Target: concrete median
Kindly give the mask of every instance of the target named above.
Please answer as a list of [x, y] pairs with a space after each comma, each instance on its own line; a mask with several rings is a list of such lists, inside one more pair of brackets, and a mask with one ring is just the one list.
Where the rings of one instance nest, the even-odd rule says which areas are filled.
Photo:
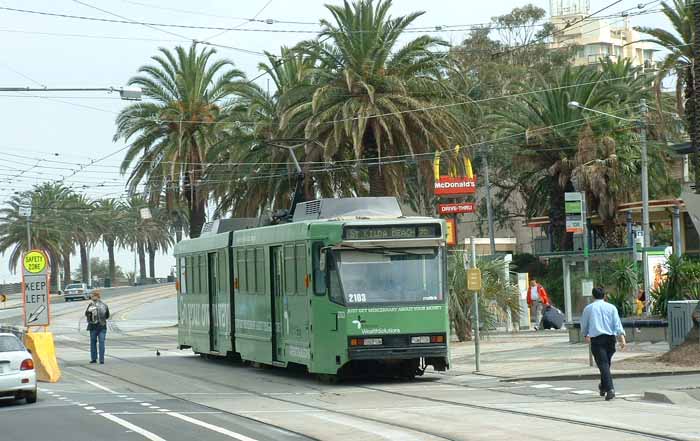
[[25, 345], [31, 352], [34, 360], [36, 373], [38, 381], [49, 382], [54, 383], [59, 381], [61, 377], [61, 372], [57, 362], [53, 334], [49, 332], [27, 332], [24, 339]]

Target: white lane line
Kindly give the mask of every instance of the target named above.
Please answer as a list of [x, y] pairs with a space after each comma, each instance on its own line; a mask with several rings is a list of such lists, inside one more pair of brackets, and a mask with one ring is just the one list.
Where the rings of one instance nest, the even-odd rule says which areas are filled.
[[554, 388], [551, 390], [558, 391], [566, 391], [573, 390], [573, 388], [569, 387], [556, 387], [558, 388]]
[[529, 386], [532, 388], [539, 389], [551, 388], [554, 386], [547, 384], [538, 384], [534, 385]]
[[596, 392], [591, 390], [575, 390], [570, 393], [581, 395], [596, 394]]
[[104, 411], [97, 409], [95, 410], [94, 410], [91, 412], [98, 414], [104, 413]]
[[152, 404], [150, 403], [143, 402], [141, 403], [140, 404], [140, 405], [145, 407], [152, 406]]
[[149, 409], [160, 409], [160, 407], [158, 406], [149, 406]]
[[68, 400], [68, 398], [66, 397], [60, 397], [59, 400]]
[[241, 441], [258, 441], [254, 439], [246, 436], [223, 428], [176, 412], [170, 412], [166, 414], [198, 426], [206, 428], [213, 431]]
[[95, 382], [88, 380], [83, 380], [87, 383], [90, 384], [95, 387], [102, 390], [116, 395], [118, 393], [110, 389]]
[[641, 394], [625, 394], [621, 395], [617, 395], [618, 398], [638, 398], [642, 396]]
[[136, 399], [132, 397], [127, 397], [126, 399], [132, 401]]
[[127, 396], [125, 395], [120, 395], [117, 397], [122, 398], [127, 398]]
[[96, 408], [91, 406], [87, 406], [83, 408], [86, 410], [95, 410]]
[[141, 435], [151, 441], [167, 441], [162, 438], [158, 436], [153, 433], [131, 423], [123, 419], [109, 413], [102, 413], [100, 415], [128, 429]]
[[157, 411], [162, 412], [171, 412], [171, 410], [167, 409], [160, 409]]

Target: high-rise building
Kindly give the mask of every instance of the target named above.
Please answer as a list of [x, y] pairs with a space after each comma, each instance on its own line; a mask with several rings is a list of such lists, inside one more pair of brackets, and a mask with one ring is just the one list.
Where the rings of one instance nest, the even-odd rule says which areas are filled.
[[629, 17], [623, 16], [607, 19], [591, 17], [587, 18], [590, 13], [590, 0], [550, 0], [551, 22], [556, 30], [553, 34], [552, 49], [575, 46], [576, 50], [573, 61], [575, 65], [589, 65], [599, 63], [601, 59], [609, 59], [615, 61], [622, 59], [629, 59], [634, 66], [654, 67], [653, 55], [656, 50], [652, 44], [638, 41], [643, 37], [630, 24]]

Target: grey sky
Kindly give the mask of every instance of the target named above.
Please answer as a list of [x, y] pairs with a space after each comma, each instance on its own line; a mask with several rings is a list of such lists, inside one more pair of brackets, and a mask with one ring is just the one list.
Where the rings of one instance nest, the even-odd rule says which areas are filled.
[[[190, 44], [186, 40], [139, 25], [101, 23], [4, 11], [0, 11], [0, 86], [99, 87], [123, 85], [161, 46], [172, 47], [177, 44]], [[0, 201], [6, 200], [14, 191], [30, 189], [33, 184], [61, 178], [96, 159], [122, 148], [125, 144], [112, 142], [115, 114], [125, 105], [117, 96], [104, 93], [18, 94], [0, 93], [0, 119], [3, 128], [0, 143], [0, 179], [27, 170], [10, 184], [0, 183]], [[195, 2], [184, 0], [84, 0], [84, 2], [134, 20], [202, 26], [241, 26], [245, 29], [287, 30], [292, 29], [318, 30], [315, 25], [247, 23], [229, 17], [251, 17], [266, 4], [267, 0], [230, 1], [218, 0], [202, 0]], [[427, 11], [414, 26], [457, 25], [485, 23], [493, 16], [509, 12], [512, 8], [529, 3], [525, 0], [443, 0], [428, 2], [424, 0], [395, 0], [392, 14], [399, 15], [418, 10]], [[121, 153], [95, 165], [86, 167], [65, 181], [78, 189], [85, 184], [88, 196], [124, 196], [124, 181], [117, 170], [121, 159]], [[251, 50], [276, 52], [281, 45], [291, 46], [312, 34], [229, 31], [211, 41], [217, 43]], [[314, 22], [327, 15], [320, 0], [273, 0], [258, 18], [306, 22]], [[94, 17], [115, 18], [71, 0], [3, 0], [0, 6]], [[219, 48], [219, 55], [231, 59], [250, 77], [257, 75], [257, 63], [263, 60], [260, 56]], [[664, 26], [664, 16], [657, 13], [631, 19], [635, 25]], [[166, 28], [172, 32], [194, 39], [206, 39], [220, 32]], [[117, 255], [117, 263], [126, 270], [133, 268], [133, 254], [121, 250]], [[7, 256], [0, 256], [0, 281], [17, 281], [7, 268]], [[157, 275], [162, 276], [168, 273], [173, 259], [164, 257], [157, 260]], [[636, 6], [641, 0], [625, 0], [604, 13], [616, 12]], [[445, 32], [438, 35], [457, 43], [465, 34]], [[593, 11], [610, 4], [613, 0], [590, 0]], [[531, 0], [533, 4], [549, 9], [549, 0]], [[92, 256], [106, 257], [106, 251], [98, 246]], [[199, 14], [177, 12], [158, 8], [169, 8], [195, 11]], [[649, 9], [659, 9], [656, 2]], [[74, 34], [60, 36], [46, 34]], [[150, 8], [137, 3], [155, 6]]]

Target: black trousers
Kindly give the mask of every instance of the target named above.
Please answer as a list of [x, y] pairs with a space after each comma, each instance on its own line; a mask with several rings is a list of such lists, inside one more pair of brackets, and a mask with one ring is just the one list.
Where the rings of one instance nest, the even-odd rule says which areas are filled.
[[611, 364], [613, 355], [616, 351], [616, 337], [611, 335], [600, 335], [591, 339], [591, 350], [601, 375], [601, 384], [604, 392], [606, 392], [614, 389], [611, 371]]

